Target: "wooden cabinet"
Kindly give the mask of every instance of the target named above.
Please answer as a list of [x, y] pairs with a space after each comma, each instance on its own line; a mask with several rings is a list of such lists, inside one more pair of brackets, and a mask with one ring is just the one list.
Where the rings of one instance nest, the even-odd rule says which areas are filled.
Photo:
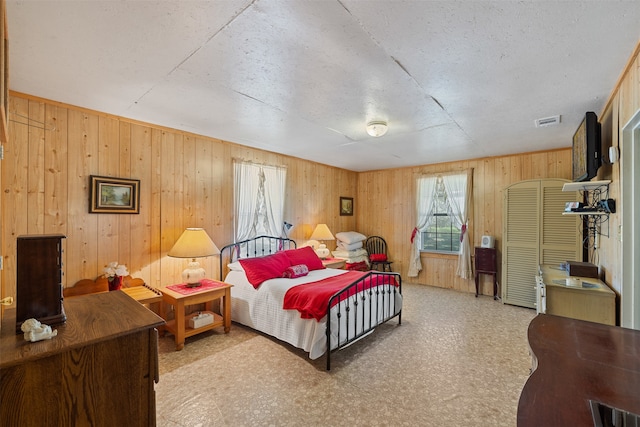
[[540, 264], [558, 264], [572, 260], [581, 260], [581, 245], [578, 216], [562, 216], [566, 202], [575, 201], [577, 197], [576, 192], [562, 192], [563, 186], [568, 181], [560, 179], [544, 179], [523, 181], [507, 187], [504, 192], [504, 207], [502, 259], [502, 299], [504, 303], [534, 308], [536, 303], [535, 278]]
[[67, 322], [52, 328], [58, 331], [55, 338], [33, 343], [24, 340], [22, 334], [16, 334], [12, 324], [15, 320], [15, 310], [7, 310], [0, 338], [0, 419], [3, 425], [22, 426], [50, 425], [55, 426], [85, 425], [90, 426], [155, 426], [155, 396], [154, 383], [158, 381], [158, 356], [157, 327], [165, 323], [161, 318], [122, 292], [115, 291], [69, 298], [65, 304]]
[[[558, 266], [544, 265], [540, 267], [540, 275], [537, 279], [537, 288], [538, 312], [610, 325], [616, 325], [616, 310], [615, 293], [603, 282], [597, 278], [570, 276]], [[576, 285], [567, 286], [567, 278], [573, 279]]]
[[479, 275], [482, 274], [493, 275], [494, 299], [497, 299], [497, 256], [495, 248], [489, 248], [475, 247], [474, 255], [475, 263], [475, 280], [476, 292], [475, 296], [477, 297], [479, 292]]
[[62, 282], [62, 240], [66, 236], [59, 234], [50, 235], [34, 235], [18, 236], [17, 241], [16, 313], [16, 332], [20, 333], [20, 327], [25, 320], [34, 318], [45, 324], [52, 325], [64, 322], [66, 318], [63, 307]]

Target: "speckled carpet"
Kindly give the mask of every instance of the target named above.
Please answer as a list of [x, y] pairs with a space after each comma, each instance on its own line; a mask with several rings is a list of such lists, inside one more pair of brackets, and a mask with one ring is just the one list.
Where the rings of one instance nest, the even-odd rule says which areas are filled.
[[518, 399], [531, 365], [526, 336], [527, 326], [536, 314], [533, 310], [506, 305], [487, 296], [479, 297], [446, 289], [403, 283], [404, 305], [401, 326], [395, 319], [380, 327], [370, 336], [339, 352], [332, 354], [332, 370], [325, 372], [325, 357], [312, 362], [302, 351], [234, 323], [228, 335], [219, 329], [188, 338], [182, 351], [176, 352], [172, 334], [160, 339], [160, 381], [156, 386], [157, 425], [161, 427], [234, 426], [515, 426]]

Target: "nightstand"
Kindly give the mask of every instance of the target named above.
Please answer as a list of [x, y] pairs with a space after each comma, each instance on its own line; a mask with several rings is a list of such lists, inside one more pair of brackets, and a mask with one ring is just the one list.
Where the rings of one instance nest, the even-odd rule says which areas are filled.
[[334, 258], [327, 258], [322, 260], [323, 265], [327, 268], [340, 269], [344, 269], [346, 263], [346, 259]]
[[[176, 346], [176, 350], [182, 350], [186, 338], [223, 325], [225, 334], [230, 331], [231, 323], [231, 294], [230, 289], [233, 285], [222, 282], [203, 279], [201, 287], [188, 288], [184, 284], [167, 286], [159, 289], [163, 296], [162, 311], [162, 316], [166, 321], [166, 305], [173, 305], [175, 319], [166, 322], [165, 329], [174, 334]], [[194, 328], [188, 327], [188, 319], [196, 314], [185, 315], [185, 306], [198, 304], [205, 303], [205, 313], [213, 314], [213, 322], [203, 326]], [[221, 315], [212, 312], [212, 302], [219, 298], [221, 302], [220, 308]]]
[[498, 300], [497, 293], [497, 257], [495, 248], [487, 248], [475, 247], [475, 275], [476, 297], [478, 296], [479, 288], [479, 275], [484, 274], [493, 275], [494, 293], [494, 300]]

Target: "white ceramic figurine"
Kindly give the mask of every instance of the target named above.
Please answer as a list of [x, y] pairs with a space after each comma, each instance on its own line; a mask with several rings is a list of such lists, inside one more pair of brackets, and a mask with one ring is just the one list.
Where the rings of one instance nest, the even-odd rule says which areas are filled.
[[41, 324], [38, 320], [31, 318], [23, 322], [21, 329], [24, 333], [24, 340], [34, 342], [46, 339], [50, 339], [58, 334], [56, 329], [52, 331], [51, 327], [47, 325]]

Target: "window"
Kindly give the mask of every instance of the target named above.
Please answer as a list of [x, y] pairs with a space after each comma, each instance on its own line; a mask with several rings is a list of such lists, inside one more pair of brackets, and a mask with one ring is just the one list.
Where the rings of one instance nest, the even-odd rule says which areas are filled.
[[286, 167], [281, 167], [255, 164], [250, 162], [234, 161], [234, 206], [235, 238], [236, 242], [263, 235], [272, 236], [280, 236], [282, 232], [286, 175]]
[[472, 277], [469, 237], [467, 232], [468, 214], [470, 206], [472, 175], [472, 168], [465, 172], [434, 176], [420, 176], [417, 181], [416, 215], [417, 221], [411, 235], [411, 251], [408, 272], [408, 277], [417, 277], [422, 268], [420, 252], [425, 251], [431, 251], [441, 253], [458, 253], [458, 263], [456, 275], [464, 279]]
[[421, 250], [449, 253], [458, 253], [460, 248], [460, 237], [461, 231], [460, 227], [456, 225], [455, 217], [452, 216], [450, 205], [442, 177], [438, 177], [436, 181], [433, 202], [433, 210], [428, 220], [428, 224], [426, 230], [422, 231], [422, 245]]

